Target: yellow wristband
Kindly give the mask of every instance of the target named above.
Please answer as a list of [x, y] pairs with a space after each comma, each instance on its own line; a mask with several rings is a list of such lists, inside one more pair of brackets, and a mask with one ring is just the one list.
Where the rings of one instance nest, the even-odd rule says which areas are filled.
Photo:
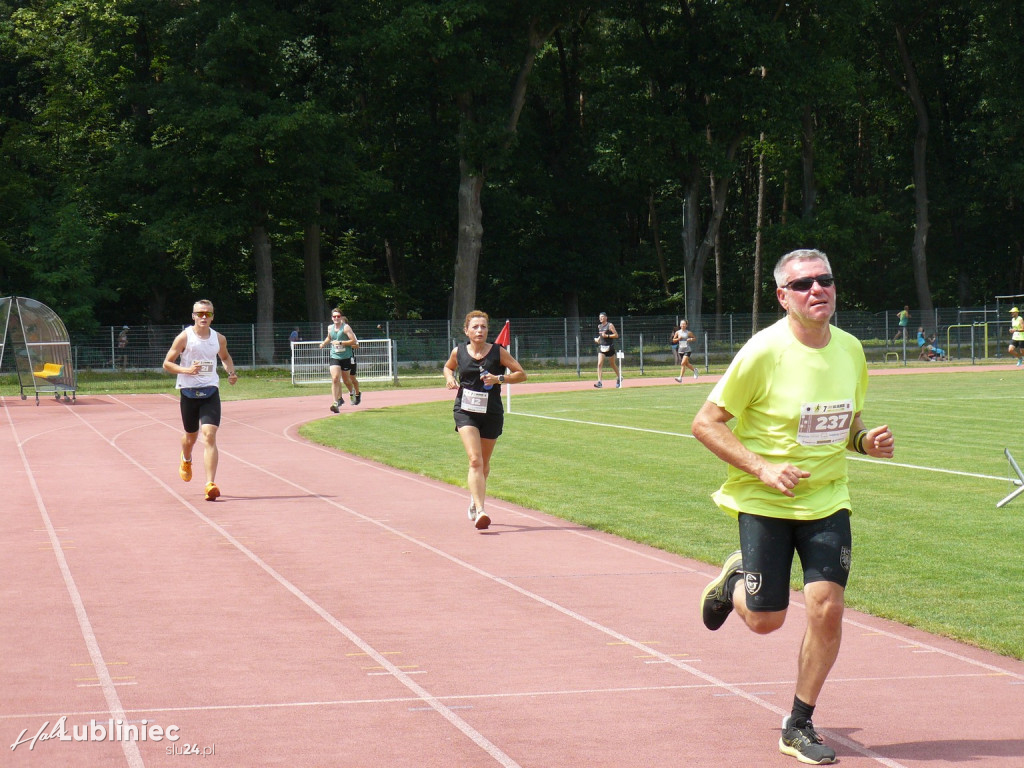
[[854, 436], [853, 444], [855, 451], [866, 456], [866, 451], [863, 446], [863, 442], [868, 430], [861, 430]]

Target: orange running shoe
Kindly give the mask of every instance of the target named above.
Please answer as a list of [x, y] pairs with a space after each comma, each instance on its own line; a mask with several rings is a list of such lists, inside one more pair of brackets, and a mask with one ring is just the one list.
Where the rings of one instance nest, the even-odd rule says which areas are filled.
[[221, 494], [220, 490], [216, 484], [212, 482], [208, 482], [205, 487], [205, 500], [210, 501], [216, 500]]
[[183, 481], [188, 482], [192, 480], [192, 462], [185, 460], [183, 456], [180, 458], [179, 471], [179, 475]]

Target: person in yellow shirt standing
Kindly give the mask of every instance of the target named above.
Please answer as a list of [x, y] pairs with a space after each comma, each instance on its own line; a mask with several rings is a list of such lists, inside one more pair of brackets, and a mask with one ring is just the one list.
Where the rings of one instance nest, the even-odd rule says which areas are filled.
[[837, 307], [835, 282], [827, 256], [818, 250], [797, 250], [782, 256], [774, 270], [778, 299], [787, 316], [753, 336], [740, 350], [695, 417], [691, 430], [698, 440], [728, 465], [726, 482], [712, 495], [718, 507], [738, 520], [740, 549], [728, 557], [718, 577], [707, 586], [701, 596], [702, 619], [707, 629], [718, 630], [733, 610], [754, 633], [767, 634], [781, 628], [787, 616], [791, 565], [794, 553], [799, 555], [803, 572], [807, 625], [798, 657], [796, 689], [791, 714], [783, 721], [779, 750], [808, 764], [834, 763], [835, 753], [816, 732], [810, 717], [840, 648], [845, 590], [851, 565], [852, 545], [846, 450], [881, 458], [892, 458], [895, 440], [887, 424], [867, 429], [861, 417], [869, 377], [862, 345], [855, 337], [829, 323]]
[[1017, 358], [1017, 368], [1024, 364], [1024, 317], [1020, 316], [1018, 307], [1014, 307], [1010, 309], [1011, 317], [1011, 321], [1010, 325], [1011, 335], [1011, 342], [1008, 348], [1009, 353]]

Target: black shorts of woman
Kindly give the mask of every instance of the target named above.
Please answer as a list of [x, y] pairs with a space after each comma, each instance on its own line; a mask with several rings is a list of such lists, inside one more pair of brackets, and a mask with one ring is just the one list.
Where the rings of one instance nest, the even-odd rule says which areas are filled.
[[443, 369], [447, 389], [458, 389], [453, 409], [455, 428], [461, 439], [469, 461], [468, 485], [471, 496], [467, 515], [478, 530], [487, 529], [492, 521], [485, 511], [486, 484], [490, 471], [490, 460], [498, 437], [502, 434], [504, 418], [501, 388], [504, 383], [518, 383], [526, 380], [527, 375], [521, 366], [503, 346], [487, 342], [489, 315], [480, 311], [472, 311], [465, 317], [464, 330], [468, 340], [454, 348]]

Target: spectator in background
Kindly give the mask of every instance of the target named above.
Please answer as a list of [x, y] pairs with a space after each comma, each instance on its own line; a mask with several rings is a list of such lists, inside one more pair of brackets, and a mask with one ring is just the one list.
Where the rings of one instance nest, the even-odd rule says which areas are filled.
[[931, 347], [928, 342], [925, 336], [923, 327], [919, 327], [917, 334], [917, 343], [919, 347], [919, 360], [930, 360]]
[[294, 327], [292, 331], [289, 336], [289, 344], [294, 343], [302, 340], [300, 332], [298, 327]]
[[122, 368], [127, 368], [128, 359], [129, 333], [130, 327], [124, 324], [117, 338], [117, 345], [119, 361]]

